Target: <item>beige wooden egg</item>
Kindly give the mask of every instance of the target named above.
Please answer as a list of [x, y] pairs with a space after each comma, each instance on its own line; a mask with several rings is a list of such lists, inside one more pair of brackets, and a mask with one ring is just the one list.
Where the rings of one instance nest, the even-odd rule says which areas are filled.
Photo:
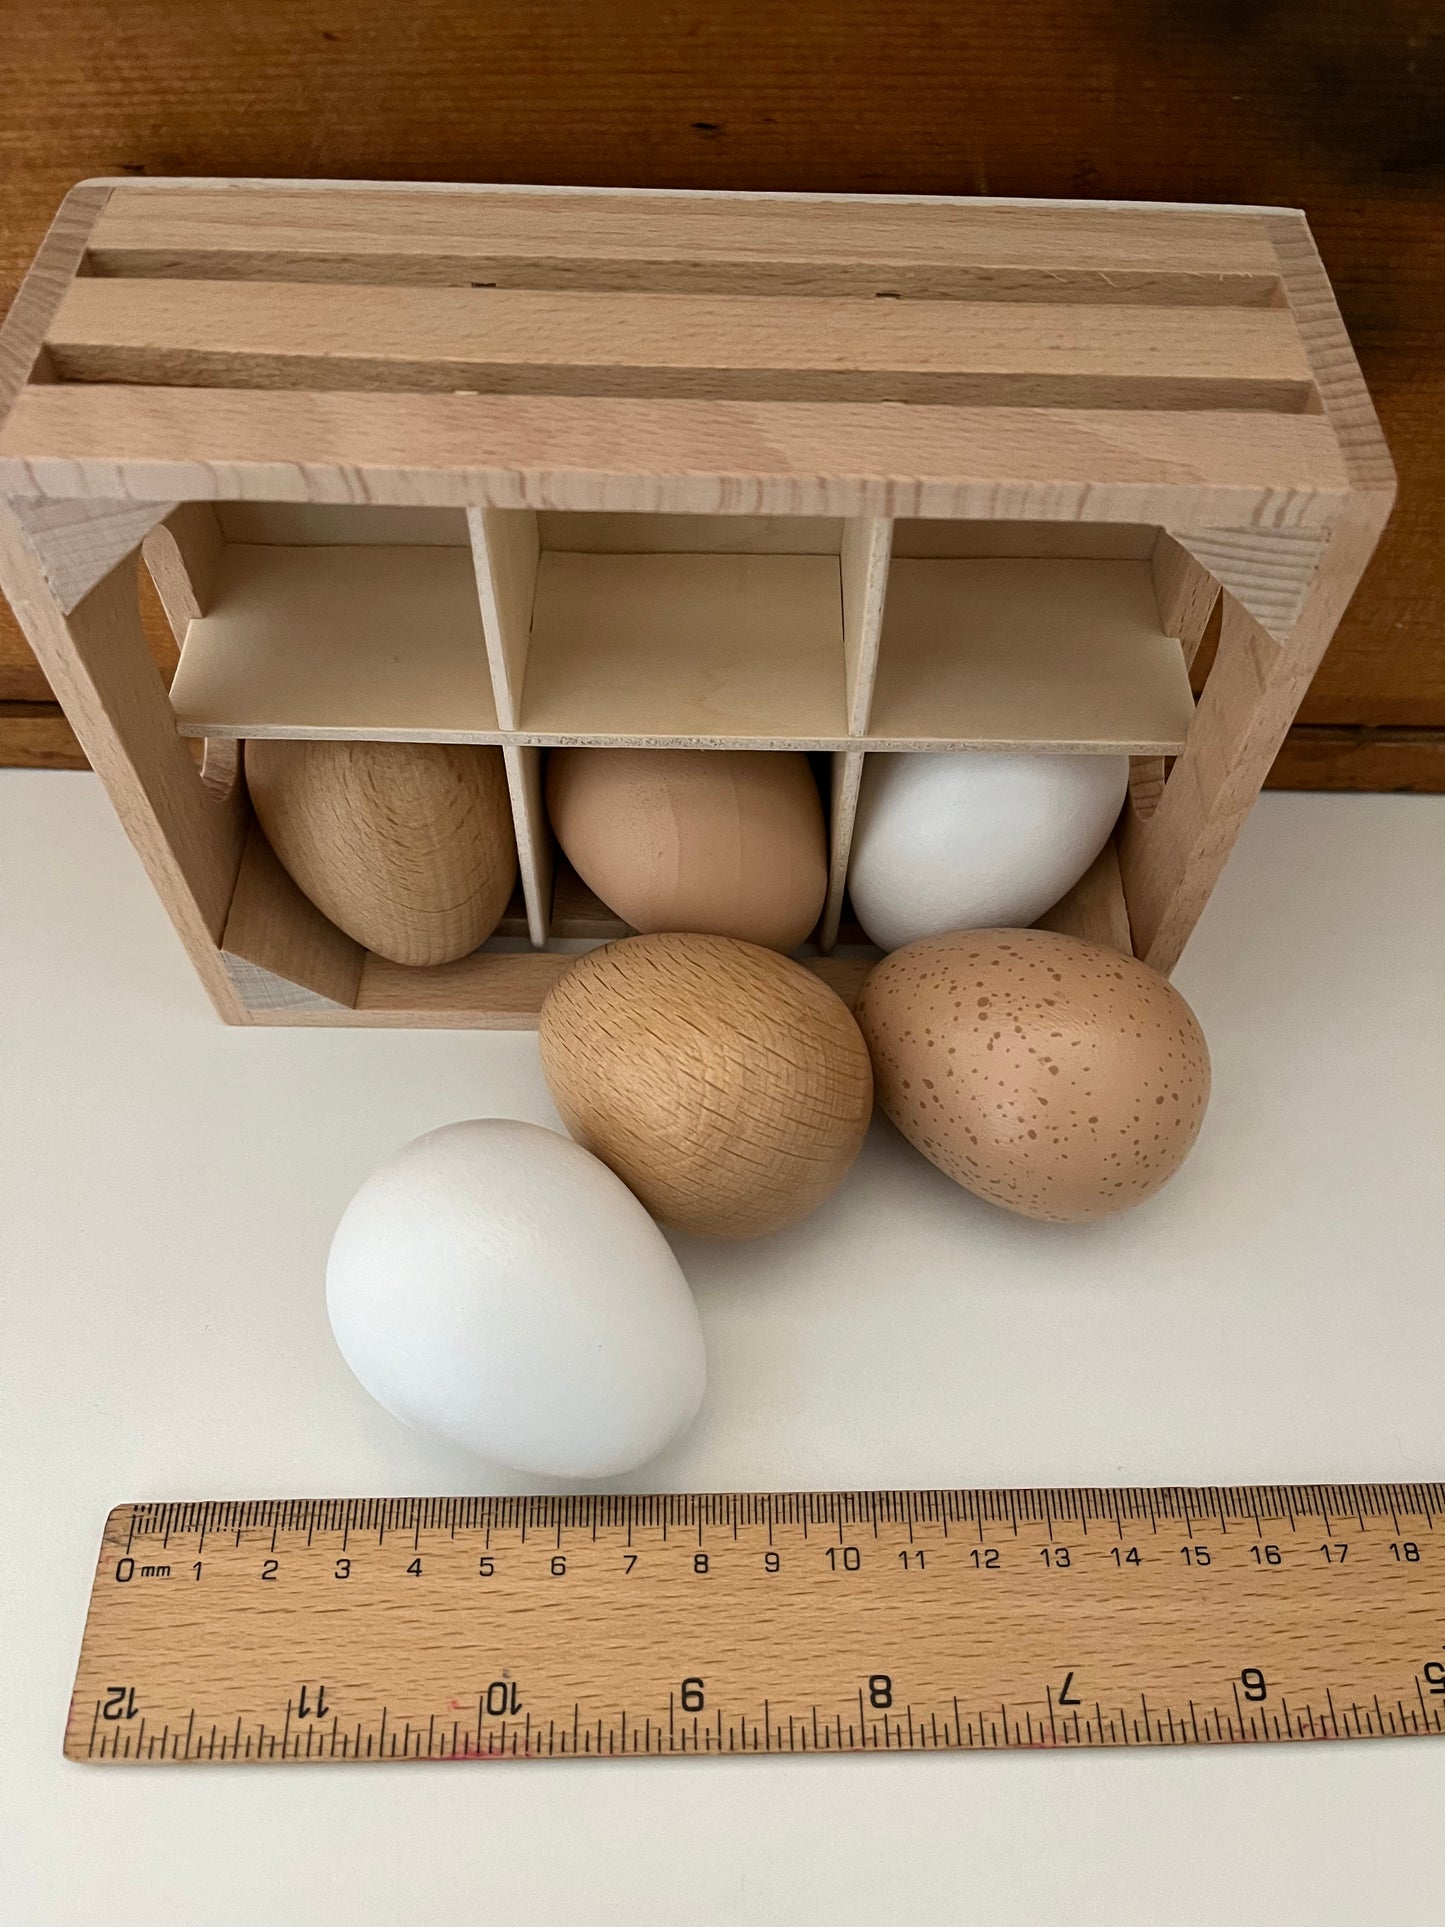
[[548, 761], [547, 801], [557, 840], [581, 878], [615, 913], [640, 932], [683, 931], [730, 936], [787, 952], [806, 940], [821, 914], [827, 882], [826, 831], [819, 793], [805, 755], [795, 752], [578, 748], [553, 750]]
[[493, 746], [253, 739], [246, 745], [245, 768], [255, 813], [275, 853], [302, 891], [342, 930], [378, 955], [403, 965], [437, 965], [466, 955], [491, 935], [509, 900], [517, 874], [517, 858], [502, 753]]
[[1199, 1132], [1210, 1090], [1209, 1058], [1197, 1020], [1180, 994], [1141, 962], [1072, 937], [1038, 930], [985, 930], [926, 937], [890, 954], [867, 977], [857, 1015], [871, 1052], [880, 1106], [910, 1142], [956, 1182], [990, 1201], [1027, 1216], [1054, 1221], [1095, 1220], [1126, 1209], [1152, 1194], [1178, 1170]]
[[759, 946], [704, 935], [660, 934], [627, 939], [588, 953], [552, 988], [541, 1011], [540, 1039], [543, 1070], [557, 1108], [574, 1137], [613, 1169], [656, 1217], [688, 1230], [726, 1239], [774, 1231], [809, 1214], [839, 1185], [862, 1145], [872, 1108], [872, 1080], [866, 1047], [851, 1014], [834, 992], [803, 967]]

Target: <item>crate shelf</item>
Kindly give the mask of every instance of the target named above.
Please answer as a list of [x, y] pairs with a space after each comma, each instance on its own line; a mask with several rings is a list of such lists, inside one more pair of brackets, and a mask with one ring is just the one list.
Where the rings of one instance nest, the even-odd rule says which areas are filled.
[[929, 560], [895, 557], [890, 570], [868, 742], [896, 747], [1039, 748], [1171, 755], [1184, 747], [1195, 706], [1180, 642], [1163, 630], [1149, 563], [1134, 560], [962, 558]]
[[774, 554], [600, 554], [545, 551], [540, 557], [520, 715], [522, 734], [546, 741], [661, 744], [708, 742], [746, 747], [834, 741], [847, 735], [839, 569], [836, 557]]
[[[0, 580], [220, 1013], [234, 1023], [529, 1026], [570, 951], [617, 928], [557, 860], [542, 796], [546, 747], [562, 743], [810, 750], [826, 796], [830, 875], [816, 949], [849, 933], [846, 872], [866, 756], [956, 748], [1128, 753], [1134, 769], [1113, 842], [1043, 923], [1128, 950], [1165, 973], [1177, 960], [1389, 515], [1394, 471], [1304, 216], [1285, 209], [951, 199], [127, 179], [84, 183], [69, 195], [0, 331]], [[410, 971], [360, 949], [300, 894], [259, 834], [229, 741], [249, 735], [501, 743], [518, 846], [520, 894], [494, 942], [454, 965]], [[168, 699], [141, 633], [132, 561], [141, 547], [183, 651]], [[868, 959], [807, 955], [808, 966], [852, 995]], [[1218, 645], [1196, 704], [1187, 667], [1217, 613]], [[203, 772], [182, 734], [209, 739]]]
[[192, 736], [354, 738], [407, 741], [499, 741], [498, 727], [470, 555], [466, 549], [434, 546], [282, 546], [236, 543], [223, 547], [208, 609], [190, 622], [170, 694], [179, 729]]

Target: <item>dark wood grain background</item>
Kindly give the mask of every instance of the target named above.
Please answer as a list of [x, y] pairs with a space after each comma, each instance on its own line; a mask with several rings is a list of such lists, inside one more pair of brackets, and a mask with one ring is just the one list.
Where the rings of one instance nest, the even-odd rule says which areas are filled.
[[[1439, 636], [1445, 572], [1445, 5], [1431, 0], [855, 0], [192, 0], [5, 0], [0, 19], [0, 298], [7, 301], [63, 192], [90, 174], [228, 174], [1235, 201], [1301, 205], [1311, 220], [1401, 471], [1400, 503], [1372, 569], [1314, 685], [1275, 780], [1321, 787], [1445, 788], [1445, 653]], [[74, 762], [78, 755], [14, 626], [0, 604], [0, 761]]]

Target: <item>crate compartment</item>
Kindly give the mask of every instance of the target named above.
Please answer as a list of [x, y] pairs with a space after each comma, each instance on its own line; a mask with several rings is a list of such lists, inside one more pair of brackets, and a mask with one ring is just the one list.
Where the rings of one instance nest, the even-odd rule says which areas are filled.
[[[822, 753], [805, 757], [809, 778], [820, 805], [827, 887], [813, 925], [799, 936], [793, 954], [804, 955], [833, 947], [827, 931], [835, 893], [842, 892], [857, 784], [848, 792], [846, 810], [840, 806], [839, 774], [844, 763], [861, 762], [861, 755]], [[550, 936], [557, 940], [606, 941], [636, 933], [618, 909], [611, 908], [578, 873], [547, 820], [554, 874]], [[593, 792], [587, 822], [588, 831], [606, 821], [606, 801]], [[695, 839], [687, 838], [672, 852], [691, 866], [702, 860]], [[675, 873], [685, 895], [702, 873], [689, 866], [687, 874]], [[607, 862], [611, 856], [605, 838], [591, 844], [591, 854]], [[661, 838], [668, 836], [665, 822], [648, 817]], [[722, 848], [726, 847], [730, 816], [722, 819]], [[643, 757], [666, 756], [668, 751], [648, 748]], [[627, 872], [613, 869], [609, 889]], [[571, 822], [581, 828], [574, 796]], [[634, 818], [632, 834], [648, 834]], [[791, 756], [797, 752], [782, 750], [762, 753]], [[627, 897], [620, 888], [614, 892], [624, 904]], [[674, 927], [691, 928], [686, 922]]]
[[[1135, 775], [1113, 845], [1047, 920], [1172, 968], [1389, 514], [1394, 474], [1306, 222], [1292, 210], [418, 186], [134, 181], [84, 184], [70, 195], [5, 323], [0, 429], [0, 577], [220, 1011], [232, 1022], [527, 1026], [566, 959], [548, 925], [597, 919], [554, 881], [538, 777], [549, 742], [799, 748], [830, 756], [830, 887], [819, 943], [846, 925], [845, 866], [862, 759], [874, 749], [1019, 749], [1129, 752]], [[500, 740], [507, 760], [528, 930], [433, 972], [389, 966], [306, 919], [255, 849], [243, 791], [198, 776], [185, 734]], [[129, 561], [141, 542], [184, 650], [169, 703], [142, 637]], [[1185, 668], [1218, 610], [1218, 643], [1196, 707]], [[810, 959], [847, 993], [867, 960]]]
[[856, 524], [837, 519], [482, 509], [469, 517], [500, 715], [505, 726], [536, 742], [657, 746], [696, 744], [768, 748], [783, 741], [806, 747], [847, 737], [858, 656], [857, 625], [845, 589]]
[[838, 558], [800, 555], [670, 554], [607, 555], [545, 551], [540, 558], [521, 711], [522, 732], [573, 742], [678, 744], [697, 740], [761, 748], [782, 737], [801, 742], [833, 740], [848, 733]]
[[1195, 712], [1180, 641], [1163, 630], [1149, 562], [1133, 559], [994, 556], [915, 558], [895, 554], [890, 573], [869, 731], [870, 741], [902, 746], [1172, 754], [1182, 748]]
[[181, 733], [209, 737], [324, 737], [425, 741], [497, 741], [498, 727], [470, 553], [465, 547], [379, 543], [289, 546], [266, 543], [228, 543], [222, 548], [204, 612], [189, 622], [170, 694]]

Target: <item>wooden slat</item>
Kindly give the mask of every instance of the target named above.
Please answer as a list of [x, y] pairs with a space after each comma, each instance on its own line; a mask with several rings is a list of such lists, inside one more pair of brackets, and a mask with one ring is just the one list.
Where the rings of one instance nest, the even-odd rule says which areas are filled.
[[625, 512], [542, 512], [536, 515], [542, 550], [584, 553], [697, 553], [838, 555], [843, 537], [843, 518], [778, 515], [637, 514]]
[[0, 511], [0, 580], [65, 711], [220, 1013], [234, 1021], [243, 1016], [216, 949], [230, 905], [247, 828], [244, 796], [215, 799], [205, 788], [187, 747], [177, 735], [166, 694], [140, 626], [134, 566], [118, 566], [67, 614], [60, 611], [27, 538], [8, 511]]
[[[555, 981], [577, 960], [573, 952], [505, 953], [484, 948], [454, 963], [423, 969], [397, 965], [368, 952], [354, 1010], [283, 1011], [270, 1018], [258, 1011], [252, 1021], [373, 1027], [535, 1030], [542, 1002]], [[852, 1008], [872, 963], [870, 959], [818, 957], [801, 960], [804, 966], [828, 984]]]
[[892, 522], [885, 518], [850, 518], [844, 523], [839, 558], [842, 599], [842, 633], [845, 664], [848, 729], [859, 737], [867, 733], [876, 674], [887, 583], [891, 557]]
[[1128, 913], [1123, 892], [1115, 843], [1111, 840], [1078, 883], [1033, 926], [1070, 935], [1129, 955], [1133, 954]]
[[1292, 632], [1282, 646], [1234, 598], [1225, 595], [1219, 651], [1201, 695], [1197, 716], [1183, 754], [1175, 762], [1152, 814], [1145, 819], [1126, 807], [1119, 836], [1120, 865], [1136, 951], [1146, 962], [1166, 973], [1173, 968], [1214, 886], [1248, 812], [1273, 763], [1310, 680], [1375, 545], [1391, 504], [1389, 494], [1360, 492], [1341, 516]]
[[1238, 304], [1270, 301], [1277, 292], [1279, 268], [1258, 215], [1225, 211], [938, 200], [728, 197], [399, 188], [166, 185], [118, 187], [91, 239], [88, 264], [101, 275], [451, 283], [564, 288], [825, 293], [870, 292], [936, 296]]
[[210, 606], [225, 545], [216, 511], [209, 502], [182, 503], [146, 536], [142, 549], [144, 561], [178, 646], [183, 645], [191, 621], [205, 614]]
[[330, 1010], [350, 1007], [354, 1002], [365, 951], [306, 898], [283, 868], [257, 824], [252, 821], [220, 947], [239, 994], [249, 1010], [273, 1011], [320, 1007]]
[[507, 743], [503, 749], [515, 839], [517, 846], [519, 878], [525, 906], [527, 935], [538, 949], [548, 940], [553, 889], [554, 841], [546, 812], [542, 776], [542, 751], [536, 747]]
[[894, 522], [892, 556], [903, 559], [953, 559], [973, 556], [1070, 559], [1147, 559], [1152, 553], [1158, 532], [1148, 525], [1112, 522], [913, 520], [907, 519]]
[[837, 751], [831, 757], [829, 808], [829, 863], [827, 889], [818, 935], [819, 946], [825, 954], [831, 953], [838, 941], [847, 883], [848, 870], [865, 754], [861, 750]]
[[120, 563], [140, 549], [145, 538], [174, 505], [153, 503], [111, 502], [91, 498], [71, 501], [11, 499], [8, 509], [25, 533], [59, 609], [67, 614]]
[[24, 281], [0, 327], [0, 418], [29, 380], [47, 381], [52, 377], [43, 349], [44, 335], [79, 266], [95, 221], [109, 200], [109, 188], [83, 184], [73, 189], [58, 209]]
[[1310, 359], [1323, 406], [1344, 456], [1351, 483], [1355, 488], [1386, 491], [1393, 496], [1396, 485], [1394, 465], [1329, 280], [1304, 217], [1300, 214], [1282, 214], [1269, 217], [1264, 223], [1279, 261], [1284, 289], [1301, 340]]
[[1162, 628], [1180, 641], [1186, 665], [1192, 665], [1220, 596], [1219, 582], [1165, 530], [1159, 530], [1154, 540], [1151, 553], [1152, 574]]
[[[1352, 792], [1445, 793], [1445, 730], [1314, 726], [1293, 726], [1266, 780], [1266, 789]], [[89, 766], [62, 711], [54, 703], [0, 701], [0, 766], [54, 770], [84, 770]], [[1163, 782], [1163, 761], [1157, 761], [1157, 779], [1148, 785], [1149, 804], [1141, 814], [1151, 814]], [[561, 892], [554, 888], [554, 935], [599, 934], [560, 929], [556, 922]], [[499, 924], [499, 934], [525, 934], [525, 920], [521, 917], [517, 931]], [[1131, 798], [1136, 792], [1136, 779], [1131, 773]]]
[[894, 401], [1029, 406], [1301, 409], [1314, 394], [1309, 365], [1287, 309], [1180, 309], [1094, 305], [1063, 313], [1051, 305], [667, 294], [539, 293], [534, 291], [87, 279], [72, 284], [46, 336], [52, 363], [60, 379], [169, 386], [409, 390], [734, 399]]
[[237, 392], [52, 384], [23, 392], [0, 431], [0, 490], [37, 496], [83, 490], [161, 500], [219, 498], [665, 510], [716, 513], [874, 514], [1142, 521], [1178, 525], [1321, 525], [1344, 499], [1346, 470], [1328, 421], [1320, 415], [902, 407], [892, 405], [667, 401], [579, 398]]
[[1166, 758], [1149, 756], [1131, 758], [1128, 790], [1129, 808], [1141, 823], [1147, 821], [1157, 807], [1162, 794], [1168, 771]]
[[556, 939], [609, 941], [634, 934], [633, 929], [615, 914], [580, 878], [559, 850], [555, 857], [555, 871], [550, 932]]
[[539, 559], [538, 517], [532, 510], [473, 508], [466, 512], [483, 631], [497, 714], [503, 730], [518, 728]]
[[1199, 529], [1195, 530], [1174, 529], [1171, 536], [1271, 634], [1281, 640], [1289, 633], [1319, 566], [1328, 537], [1323, 530]]

